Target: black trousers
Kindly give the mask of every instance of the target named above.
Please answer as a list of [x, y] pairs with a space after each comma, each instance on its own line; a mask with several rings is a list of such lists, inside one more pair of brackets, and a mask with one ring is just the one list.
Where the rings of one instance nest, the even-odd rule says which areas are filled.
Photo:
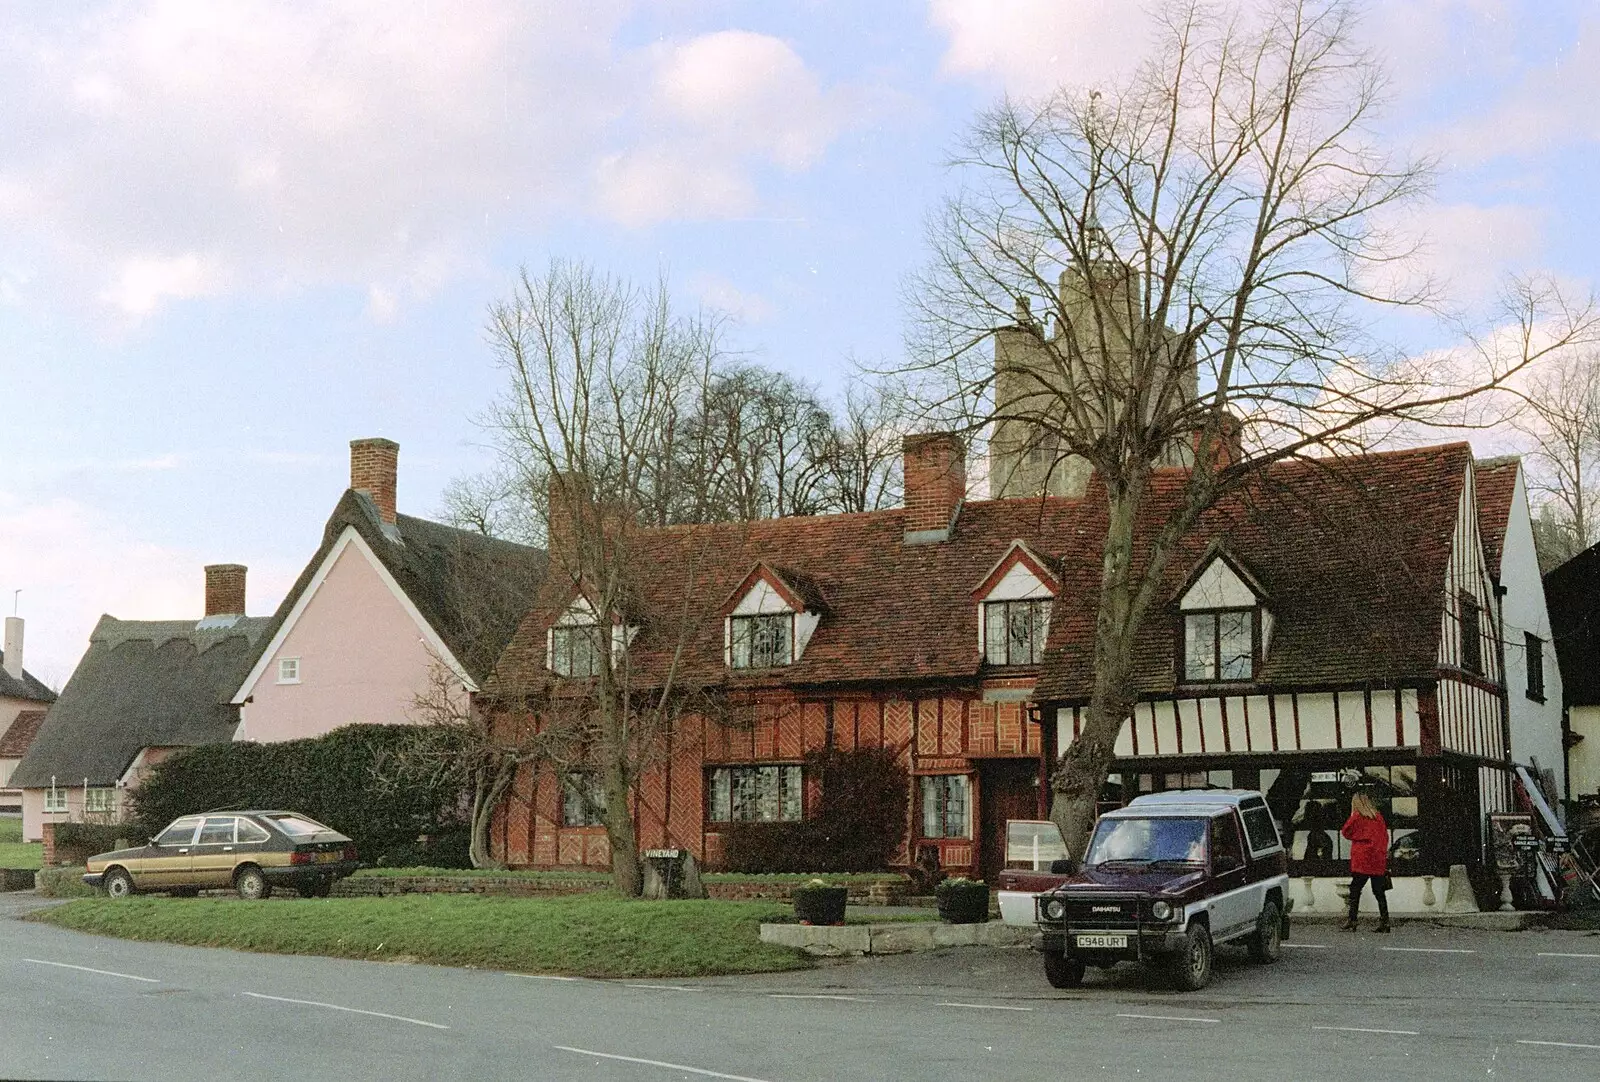
[[1388, 876], [1370, 876], [1353, 872], [1349, 890], [1349, 921], [1354, 922], [1357, 916], [1361, 893], [1370, 881], [1372, 885], [1372, 891], [1377, 903], [1381, 922], [1388, 923], [1389, 917], [1386, 896], [1389, 885]]

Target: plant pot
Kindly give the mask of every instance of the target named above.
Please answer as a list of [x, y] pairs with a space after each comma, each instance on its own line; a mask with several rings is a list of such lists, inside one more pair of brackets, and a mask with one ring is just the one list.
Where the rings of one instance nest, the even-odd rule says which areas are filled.
[[984, 883], [951, 884], [941, 884], [937, 894], [938, 910], [941, 919], [948, 923], [959, 924], [984, 923], [989, 920], [990, 891]]
[[831, 887], [802, 887], [793, 892], [794, 914], [801, 924], [818, 925], [839, 925], [844, 923], [847, 894], [847, 888], [841, 886]]

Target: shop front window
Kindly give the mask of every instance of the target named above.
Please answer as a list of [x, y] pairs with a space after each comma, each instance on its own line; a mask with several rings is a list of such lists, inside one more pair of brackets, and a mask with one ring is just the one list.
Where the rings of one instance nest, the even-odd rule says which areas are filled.
[[1407, 874], [1406, 866], [1422, 860], [1422, 837], [1418, 803], [1416, 766], [1409, 764], [1381, 764], [1318, 771], [1307, 768], [1263, 769], [1260, 773], [1262, 789], [1294, 862], [1304, 862], [1314, 874], [1344, 874], [1351, 852], [1350, 844], [1339, 832], [1351, 813], [1351, 799], [1358, 790], [1369, 793], [1390, 831], [1391, 874]]

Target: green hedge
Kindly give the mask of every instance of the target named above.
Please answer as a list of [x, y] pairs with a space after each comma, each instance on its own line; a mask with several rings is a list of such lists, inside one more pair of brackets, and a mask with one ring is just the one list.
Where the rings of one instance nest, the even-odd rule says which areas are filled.
[[[295, 810], [337, 829], [355, 841], [363, 861], [377, 864], [466, 866], [466, 791], [460, 771], [451, 768], [455, 734], [436, 727], [351, 725], [315, 738], [264, 744], [246, 742], [210, 744], [187, 749], [157, 764], [133, 793], [134, 817], [151, 834], [178, 816], [211, 810], [256, 808]], [[433, 839], [429, 845], [418, 844], [420, 835]]]
[[57, 862], [78, 863], [92, 856], [126, 846], [142, 845], [150, 834], [138, 822], [108, 823], [61, 822], [54, 825], [54, 855]]

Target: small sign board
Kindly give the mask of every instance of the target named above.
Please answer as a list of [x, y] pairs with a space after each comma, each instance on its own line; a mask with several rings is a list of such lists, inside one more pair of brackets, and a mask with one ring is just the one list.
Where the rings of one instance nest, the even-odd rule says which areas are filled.
[[1534, 831], [1532, 817], [1526, 814], [1512, 813], [1491, 813], [1488, 817], [1492, 852], [1497, 870], [1504, 872], [1515, 872], [1523, 870], [1526, 852], [1539, 850], [1542, 846]]
[[1545, 851], [1557, 855], [1565, 854], [1571, 852], [1572, 844], [1569, 838], [1565, 836], [1556, 836], [1545, 839]]
[[648, 859], [679, 859], [684, 851], [680, 849], [673, 848], [669, 849], [654, 849], [646, 850], [643, 855]]
[[1531, 834], [1516, 834], [1511, 837], [1512, 847], [1519, 852], [1539, 852], [1543, 846], [1540, 838]]

